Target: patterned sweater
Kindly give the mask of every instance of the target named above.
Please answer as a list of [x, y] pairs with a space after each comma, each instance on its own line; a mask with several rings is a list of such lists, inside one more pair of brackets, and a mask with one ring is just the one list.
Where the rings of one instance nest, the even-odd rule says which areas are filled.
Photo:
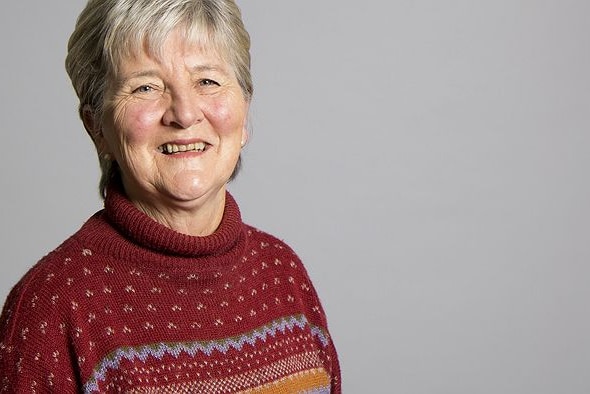
[[81, 229], [32, 268], [8, 295], [0, 320], [0, 391], [24, 393], [124, 392], [131, 393], [340, 393], [340, 369], [335, 349], [327, 329], [326, 319], [317, 295], [301, 262], [291, 249], [281, 241], [242, 222], [237, 204], [228, 192], [222, 222], [214, 234], [204, 237], [194, 237], [178, 233], [157, 223], [134, 207], [116, 187], [110, 187], [104, 208], [90, 218]]

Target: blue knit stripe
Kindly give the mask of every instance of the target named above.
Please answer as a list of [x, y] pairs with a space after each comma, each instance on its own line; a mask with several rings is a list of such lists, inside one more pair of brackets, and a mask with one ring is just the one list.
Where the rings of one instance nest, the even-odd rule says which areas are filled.
[[[275, 337], [279, 332], [283, 334], [287, 331], [293, 332], [296, 327], [302, 330], [309, 325], [312, 336], [317, 337], [325, 348], [330, 344], [327, 335], [320, 327], [312, 326], [304, 315], [297, 315], [276, 320], [267, 325], [241, 336], [213, 341], [199, 342], [169, 343], [160, 343], [135, 347], [123, 347], [112, 352], [101, 361], [84, 387], [84, 393], [98, 392], [99, 388], [99, 383], [105, 380], [109, 371], [117, 370], [124, 359], [133, 362], [139, 360], [144, 363], [150, 358], [161, 360], [164, 356], [169, 355], [177, 357], [183, 353], [194, 357], [198, 352], [211, 356], [215, 350], [225, 354], [232, 349], [240, 351], [244, 345], [248, 344], [254, 346], [258, 341], [266, 342], [268, 337]], [[323, 388], [312, 392], [308, 394], [321, 394], [326, 392]]]
[[306, 392], [300, 394], [330, 394], [331, 392], [331, 388], [328, 386], [324, 387], [323, 387], [315, 389], [308, 391], [304, 391]]

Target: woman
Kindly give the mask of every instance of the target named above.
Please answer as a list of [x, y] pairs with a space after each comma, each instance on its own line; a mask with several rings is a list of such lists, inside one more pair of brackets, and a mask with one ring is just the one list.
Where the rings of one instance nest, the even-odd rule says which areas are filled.
[[100, 186], [105, 208], [90, 218], [80, 230], [31, 269], [9, 294], [0, 321], [0, 386], [3, 392], [225, 392], [341, 392], [339, 364], [318, 297], [299, 259], [287, 245], [267, 234], [242, 223], [236, 201], [226, 192], [226, 184], [237, 172], [241, 148], [247, 142], [246, 120], [253, 90], [250, 73], [249, 37], [243, 26], [239, 10], [232, 0], [90, 0], [80, 16], [69, 43], [66, 67], [80, 101], [80, 116], [96, 147], [102, 171]]

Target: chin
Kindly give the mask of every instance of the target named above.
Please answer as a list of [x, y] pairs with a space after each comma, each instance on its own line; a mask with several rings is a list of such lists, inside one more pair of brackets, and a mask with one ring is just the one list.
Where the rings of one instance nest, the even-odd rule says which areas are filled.
[[166, 194], [178, 201], [186, 202], [190, 202], [213, 198], [214, 198], [220, 194], [225, 193], [225, 183], [210, 183], [203, 180], [200, 178], [195, 179], [186, 179], [182, 182], [179, 183], [175, 182], [174, 184], [164, 188]]

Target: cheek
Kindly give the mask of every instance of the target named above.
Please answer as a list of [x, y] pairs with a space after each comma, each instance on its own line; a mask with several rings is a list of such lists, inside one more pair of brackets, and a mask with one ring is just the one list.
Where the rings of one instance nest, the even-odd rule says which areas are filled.
[[240, 135], [244, 125], [245, 113], [245, 105], [242, 103], [237, 103], [231, 100], [222, 100], [211, 103], [209, 107], [210, 118], [212, 122], [214, 122], [219, 133], [226, 135], [230, 135], [235, 133]]
[[159, 123], [161, 118], [161, 113], [155, 105], [129, 105], [118, 117], [116, 122], [122, 138], [123, 138], [129, 143], [137, 143], [151, 137], [152, 135], [151, 131], [155, 129]]

